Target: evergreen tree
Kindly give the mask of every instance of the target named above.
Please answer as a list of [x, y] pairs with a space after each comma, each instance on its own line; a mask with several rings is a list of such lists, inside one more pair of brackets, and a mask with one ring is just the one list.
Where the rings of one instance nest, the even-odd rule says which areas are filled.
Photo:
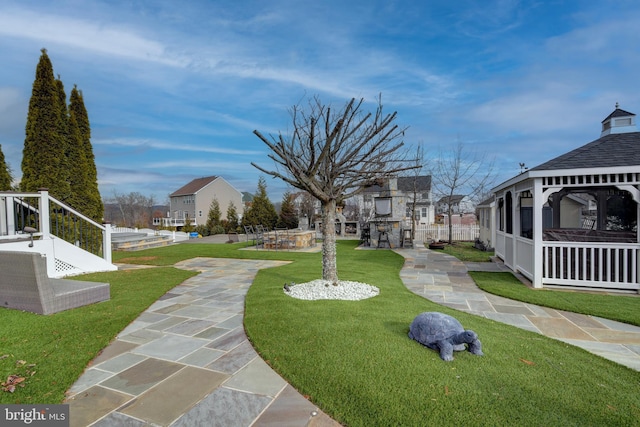
[[75, 119], [78, 130], [80, 148], [83, 153], [86, 178], [84, 185], [84, 197], [86, 201], [86, 211], [81, 211], [98, 222], [103, 216], [104, 209], [98, 186], [97, 170], [91, 142], [91, 130], [87, 112], [84, 103], [82, 92], [78, 90], [75, 84], [70, 95], [70, 102], [69, 109], [70, 119]]
[[90, 212], [90, 201], [87, 195], [88, 191], [87, 187], [88, 179], [86, 158], [82, 146], [80, 131], [75, 117], [71, 115], [68, 120], [69, 125], [67, 158], [70, 172], [69, 182], [70, 186], [71, 194], [67, 202], [70, 206], [82, 213], [95, 219], [95, 218]]
[[298, 228], [298, 219], [296, 213], [295, 207], [293, 203], [293, 196], [288, 191], [283, 194], [283, 198], [278, 221], [278, 227], [290, 229]]
[[0, 145], [0, 191], [8, 191], [12, 190], [12, 183], [13, 179], [9, 165], [5, 162], [5, 158]]
[[222, 228], [220, 223], [221, 219], [221, 212], [218, 200], [215, 197], [211, 202], [208, 214], [208, 218], [206, 223], [206, 227], [210, 235], [219, 234], [224, 231]]
[[58, 96], [58, 108], [60, 112], [60, 125], [59, 132], [64, 140], [64, 155], [60, 160], [60, 169], [64, 172], [59, 177], [60, 180], [67, 180], [69, 193], [66, 195], [58, 195], [56, 197], [75, 209], [82, 212], [84, 206], [81, 203], [83, 199], [82, 194], [77, 187], [77, 183], [84, 179], [82, 172], [82, 160], [77, 157], [77, 126], [72, 125], [67, 107], [66, 96], [63, 83], [59, 77], [55, 80]]
[[48, 188], [51, 195], [64, 201], [70, 193], [66, 164], [65, 113], [60, 101], [60, 89], [54, 78], [52, 65], [45, 49], [41, 49], [42, 54], [38, 63], [30, 101], [25, 132], [26, 136], [23, 150], [21, 191], [36, 191], [41, 188]]
[[243, 225], [262, 225], [269, 228], [273, 228], [276, 224], [278, 219], [278, 215], [273, 205], [267, 195], [265, 177], [260, 177], [259, 179], [257, 192], [254, 197], [251, 207], [247, 211], [242, 221]]
[[227, 232], [232, 232], [237, 231], [239, 224], [239, 220], [236, 207], [232, 200], [227, 207], [227, 213], [226, 217], [227, 221]]

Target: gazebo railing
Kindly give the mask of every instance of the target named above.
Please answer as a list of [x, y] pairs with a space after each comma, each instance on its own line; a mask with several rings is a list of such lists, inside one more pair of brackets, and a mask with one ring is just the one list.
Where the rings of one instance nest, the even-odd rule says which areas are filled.
[[543, 241], [543, 275], [542, 282], [546, 285], [559, 285], [631, 290], [639, 290], [638, 265], [638, 258], [640, 250], [640, 245], [628, 243], [571, 242]]

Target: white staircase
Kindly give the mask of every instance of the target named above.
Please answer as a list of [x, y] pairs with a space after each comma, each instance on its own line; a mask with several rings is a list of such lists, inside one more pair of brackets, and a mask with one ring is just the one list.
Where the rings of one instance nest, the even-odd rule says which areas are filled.
[[47, 273], [49, 277], [54, 278], [93, 272], [118, 270], [111, 262], [111, 227], [107, 224], [99, 224], [49, 195], [47, 189], [34, 193], [0, 192], [0, 255], [5, 251], [37, 252], [43, 254], [47, 260]]

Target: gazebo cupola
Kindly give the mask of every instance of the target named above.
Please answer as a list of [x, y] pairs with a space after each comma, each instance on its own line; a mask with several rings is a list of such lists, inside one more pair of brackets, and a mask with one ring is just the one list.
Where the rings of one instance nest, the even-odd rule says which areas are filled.
[[606, 135], [613, 134], [634, 132], [638, 132], [635, 121], [635, 114], [620, 109], [618, 103], [616, 103], [614, 111], [606, 118], [602, 122], [602, 128], [601, 137]]

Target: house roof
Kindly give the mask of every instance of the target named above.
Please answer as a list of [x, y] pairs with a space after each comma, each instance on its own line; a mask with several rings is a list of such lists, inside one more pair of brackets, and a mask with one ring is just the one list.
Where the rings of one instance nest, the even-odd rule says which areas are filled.
[[450, 200], [452, 205], [458, 204], [467, 196], [463, 195], [453, 195], [451, 196], [444, 196], [439, 199], [437, 203], [440, 204], [448, 204]]
[[170, 197], [186, 195], [191, 195], [196, 193], [203, 188], [218, 178], [217, 176], [209, 176], [195, 179], [190, 182], [174, 192], [170, 194]]
[[627, 166], [636, 166], [640, 165], [640, 132], [627, 132], [629, 133], [609, 134], [546, 162], [529, 170], [536, 171], [570, 169], [597, 168]]
[[[414, 179], [416, 184], [416, 191], [420, 192], [429, 191], [431, 190], [431, 175], [422, 175], [420, 176], [413, 176], [399, 177], [396, 179], [397, 183], [397, 189], [404, 192], [413, 192], [414, 188]], [[367, 186], [364, 191], [367, 192], [377, 193], [389, 189], [388, 184], [388, 180], [384, 180], [383, 185], [374, 184]]]
[[490, 207], [493, 202], [495, 201], [493, 196], [488, 198], [478, 203], [477, 207]]
[[[640, 165], [640, 134], [637, 130], [634, 121], [635, 114], [618, 108], [620, 104], [616, 103], [615, 110], [603, 120], [603, 132], [599, 138], [580, 147], [555, 158], [531, 169], [535, 171], [540, 171], [564, 169], [577, 169], [634, 166]], [[629, 121], [622, 124], [614, 123], [611, 118], [629, 117]]]
[[246, 203], [247, 202], [252, 202], [254, 198], [254, 195], [248, 192], [242, 192], [242, 201]]
[[415, 179], [416, 187], [417, 191], [421, 192], [424, 191], [429, 191], [431, 188], [431, 175], [424, 175], [422, 176], [418, 176], [398, 177], [397, 182], [398, 190], [406, 192], [412, 192], [414, 189], [414, 181]]

